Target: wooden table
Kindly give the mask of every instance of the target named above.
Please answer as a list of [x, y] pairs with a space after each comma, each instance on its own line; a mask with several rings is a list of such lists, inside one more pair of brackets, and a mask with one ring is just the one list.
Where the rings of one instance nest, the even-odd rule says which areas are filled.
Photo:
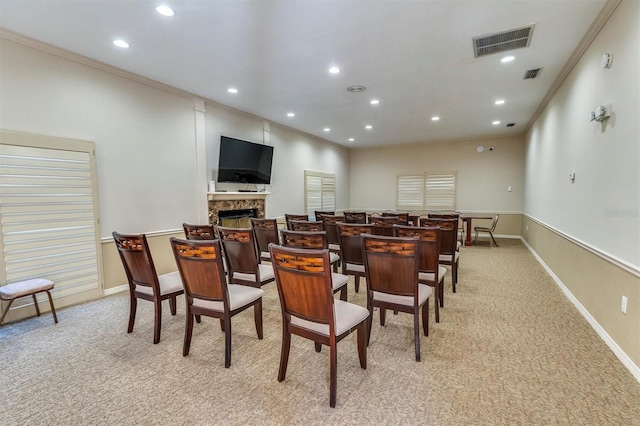
[[472, 219], [485, 219], [492, 220], [494, 216], [483, 215], [465, 214], [460, 215], [460, 219], [465, 223], [466, 233], [464, 245], [468, 246], [472, 245], [471, 239]]

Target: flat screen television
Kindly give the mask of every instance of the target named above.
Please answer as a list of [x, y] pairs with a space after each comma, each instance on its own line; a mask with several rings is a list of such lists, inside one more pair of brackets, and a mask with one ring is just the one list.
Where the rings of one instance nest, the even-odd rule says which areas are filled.
[[223, 136], [221, 136], [220, 145], [218, 171], [218, 182], [244, 183], [261, 184], [270, 184], [273, 153], [273, 146], [259, 144]]

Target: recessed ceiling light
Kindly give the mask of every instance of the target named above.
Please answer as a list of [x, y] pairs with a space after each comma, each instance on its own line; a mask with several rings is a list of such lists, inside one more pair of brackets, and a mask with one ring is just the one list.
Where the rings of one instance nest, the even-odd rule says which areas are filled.
[[499, 125], [501, 122], [497, 120], [495, 121], [494, 122], [493, 120], [492, 125]]
[[287, 112], [287, 117], [291, 117], [289, 118], [295, 117], [295, 113], [291, 112], [289, 112], [288, 114]]
[[325, 128], [323, 130], [326, 132], [328, 132], [332, 129], [328, 128]]
[[356, 140], [353, 138], [349, 138], [348, 140], [349, 142], [353, 142]]
[[169, 17], [175, 16], [175, 14], [176, 14], [174, 10], [168, 6], [164, 5], [159, 5], [161, 6], [157, 6], [155, 10], [160, 14], [164, 16]]
[[372, 99], [370, 102], [371, 105], [377, 105], [379, 104], [379, 100], [377, 99]]
[[233, 88], [229, 88], [228, 91], [228, 93], [234, 94], [238, 93], [238, 89], [231, 87]]
[[496, 100], [495, 103], [495, 105], [501, 105], [505, 104], [505, 100], [499, 99], [501, 100]]
[[502, 64], [503, 63], [507, 63], [511, 62], [516, 58], [513, 56], [506, 56], [501, 59]]
[[129, 43], [121, 39], [117, 39], [113, 41], [113, 43], [114, 45], [121, 48], [128, 48], [130, 47]]
[[333, 74], [337, 74], [341, 71], [340, 70], [338, 67], [334, 66], [333, 66], [329, 68], [329, 73]]
[[439, 121], [440, 119], [440, 117], [438, 116], [434, 116], [430, 119], [433, 121]]
[[367, 125], [366, 124], [365, 129], [372, 129], [373, 126], [371, 125]]

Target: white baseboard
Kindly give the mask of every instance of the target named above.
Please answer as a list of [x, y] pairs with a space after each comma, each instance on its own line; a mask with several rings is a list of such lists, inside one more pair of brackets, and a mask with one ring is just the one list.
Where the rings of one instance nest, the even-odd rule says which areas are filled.
[[104, 296], [108, 296], [119, 293], [127, 291], [129, 287], [128, 284], [124, 284], [122, 285], [104, 290], [103, 294]]
[[522, 238], [521, 239], [525, 245], [555, 282], [558, 286], [602, 339], [627, 369], [628, 369], [638, 382], [640, 382], [640, 367], [635, 364], [615, 341], [600, 325], [587, 310], [569, 290], [552, 270], [548, 266], [529, 244]]

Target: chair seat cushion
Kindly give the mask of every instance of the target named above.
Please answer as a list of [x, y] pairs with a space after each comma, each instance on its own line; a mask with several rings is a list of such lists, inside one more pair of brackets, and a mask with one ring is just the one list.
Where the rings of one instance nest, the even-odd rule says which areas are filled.
[[[420, 272], [419, 273], [419, 281], [425, 281], [434, 282], [434, 273]], [[443, 281], [446, 274], [447, 270], [444, 266], [439, 266], [438, 275], [439, 279], [438, 277], [439, 282]]]
[[349, 277], [345, 275], [337, 273], [332, 273], [332, 289], [335, 291], [347, 284]]
[[[397, 304], [409, 306], [413, 306], [414, 302], [414, 297], [410, 296], [402, 296], [385, 293], [374, 291], [373, 294], [373, 299], [378, 301]], [[418, 293], [418, 305], [421, 305], [426, 302], [433, 292], [432, 288], [425, 284], [419, 284]]]
[[[264, 292], [262, 289], [243, 285], [230, 284], [227, 286], [229, 295], [229, 306], [230, 310], [234, 310], [250, 304], [259, 299], [263, 296]], [[193, 300], [193, 306], [202, 308], [218, 312], [224, 312], [224, 306], [222, 301], [213, 301], [195, 298]]]
[[260, 253], [260, 257], [264, 259], [269, 259], [271, 258], [270, 253], [271, 252], [265, 251]]
[[[334, 300], [334, 312], [336, 335], [340, 335], [359, 324], [368, 318], [369, 314], [368, 310], [362, 306], [340, 300]], [[307, 329], [326, 336], [329, 336], [329, 325], [314, 322], [302, 319], [298, 317], [291, 316], [291, 324]]]
[[33, 279], [6, 285], [0, 287], [0, 299], [8, 300], [52, 289], [55, 283], [47, 279], [37, 278]]
[[[272, 265], [258, 264], [261, 282], [269, 281], [274, 279], [274, 274]], [[243, 273], [235, 272], [232, 278], [245, 281], [256, 281], [255, 274]]]
[[346, 263], [344, 269], [345, 267], [345, 271], [352, 272], [358, 272], [364, 274], [365, 272], [364, 265], [353, 264], [351, 263]]
[[456, 248], [456, 250], [458, 250], [462, 247], [462, 243], [461, 241], [457, 241]]
[[[175, 271], [170, 273], [159, 275], [158, 278], [160, 289], [160, 295], [164, 296], [165, 295], [173, 293], [178, 293], [183, 291], [183, 284], [179, 272]], [[144, 293], [149, 295], [153, 295], [153, 290], [151, 287], [143, 286], [136, 286], [136, 291], [140, 293]]]
[[330, 259], [330, 263], [332, 264], [340, 260], [340, 256], [337, 254], [333, 252], [330, 252], [329, 255]]
[[340, 245], [338, 244], [333, 244], [329, 243], [328, 246], [329, 250], [334, 251], [340, 251]]
[[[451, 263], [452, 261], [452, 255], [440, 254], [439, 259], [440, 262], [447, 263]], [[457, 263], [459, 259], [459, 252], [456, 251], [455, 254], [455, 263]]]

